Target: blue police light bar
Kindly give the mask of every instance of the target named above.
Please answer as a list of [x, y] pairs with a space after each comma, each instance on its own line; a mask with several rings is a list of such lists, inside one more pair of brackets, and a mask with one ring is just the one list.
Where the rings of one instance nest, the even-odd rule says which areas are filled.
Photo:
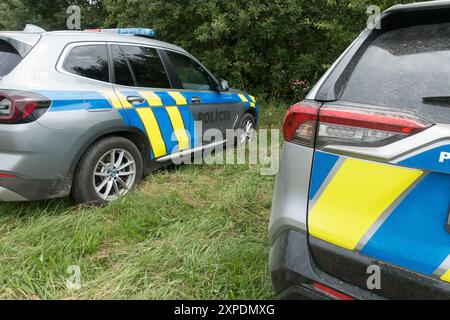
[[125, 35], [138, 36], [151, 38], [155, 38], [156, 34], [155, 30], [147, 28], [124, 28], [106, 29], [102, 29], [98, 28], [100, 29], [88, 29], [84, 31], [93, 32], [101, 32], [118, 34]]

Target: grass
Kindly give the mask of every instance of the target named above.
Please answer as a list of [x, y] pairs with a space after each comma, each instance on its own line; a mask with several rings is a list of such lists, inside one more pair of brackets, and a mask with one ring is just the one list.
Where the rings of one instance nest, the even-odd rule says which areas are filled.
[[[129, 196], [102, 208], [76, 206], [68, 199], [23, 203], [0, 203], [0, 299], [234, 299], [268, 299], [273, 297], [268, 271], [269, 246], [267, 233], [274, 176], [260, 176], [260, 167], [256, 165], [187, 165], [158, 171], [146, 177]], [[261, 109], [262, 128], [279, 128], [286, 105], [264, 104]], [[70, 276], [69, 265], [80, 267], [81, 288], [77, 290], [67, 288], [66, 281]]]

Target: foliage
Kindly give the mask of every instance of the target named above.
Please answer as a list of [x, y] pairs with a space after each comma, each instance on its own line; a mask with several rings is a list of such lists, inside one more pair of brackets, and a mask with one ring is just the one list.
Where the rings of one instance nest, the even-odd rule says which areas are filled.
[[82, 27], [151, 27], [157, 30], [159, 39], [180, 45], [196, 56], [216, 75], [229, 81], [233, 86], [246, 89], [265, 97], [298, 99], [302, 97], [365, 26], [367, 19], [367, 7], [371, 4], [378, 4], [382, 10], [396, 3], [412, 1], [390, 0], [246, 0], [150, 0], [96, 0], [60, 1], [4, 0], [0, 5], [0, 28], [18, 28], [26, 22], [38, 24], [50, 30], [65, 28], [66, 15], [65, 10], [69, 3], [76, 3], [82, 7]]

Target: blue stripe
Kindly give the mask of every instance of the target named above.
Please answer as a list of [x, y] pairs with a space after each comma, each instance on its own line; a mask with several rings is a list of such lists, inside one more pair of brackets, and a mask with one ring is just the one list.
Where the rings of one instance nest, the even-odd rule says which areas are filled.
[[202, 104], [223, 104], [240, 103], [242, 102], [238, 95], [235, 93], [213, 92], [181, 92], [186, 99], [188, 104], [192, 104], [192, 97], [198, 97], [202, 100]]
[[450, 173], [450, 159], [442, 162], [439, 161], [442, 152], [450, 152], [450, 143], [449, 145], [438, 147], [427, 151], [400, 162], [400, 164], [405, 166], [423, 169], [431, 171], [437, 171], [446, 173]]
[[165, 108], [160, 107], [151, 108], [159, 125], [162, 136], [165, 143], [167, 154], [171, 154], [178, 151], [178, 141], [174, 133], [174, 130], [171, 123], [170, 118]]
[[177, 105], [174, 99], [166, 92], [156, 92], [156, 93], [161, 99], [164, 106], [175, 106]]
[[87, 108], [92, 109], [108, 109], [108, 108], [112, 109], [112, 106], [108, 99], [107, 99], [101, 94], [97, 92], [86, 92], [82, 94], [84, 96], [86, 104], [87, 104]]
[[422, 274], [431, 275], [442, 263], [450, 253], [450, 235], [445, 228], [449, 212], [450, 198], [450, 175], [431, 172], [398, 206], [362, 250], [362, 254], [380, 259], [389, 263], [415, 271]]
[[132, 126], [131, 122], [129, 118], [125, 109], [119, 109], [118, 111], [121, 116], [125, 122], [127, 126]]
[[68, 111], [84, 109], [88, 109], [88, 103], [87, 105], [81, 91], [38, 91], [38, 93], [48, 97], [52, 102], [49, 111]]
[[312, 200], [322, 185], [339, 158], [338, 156], [322, 152], [316, 151], [313, 164], [313, 169], [311, 183], [309, 199]]
[[190, 143], [190, 147], [192, 148], [198, 146], [197, 137], [195, 130], [194, 122], [194, 118], [192, 113], [187, 106], [178, 107], [179, 110], [185, 126], [185, 128], [189, 134]]
[[[92, 108], [106, 108], [110, 107], [109, 101], [102, 95], [98, 92], [94, 91], [38, 91], [52, 100], [52, 106], [50, 111], [57, 111], [78, 110]], [[180, 92], [187, 100], [188, 104], [192, 104], [192, 98], [197, 97], [201, 98], [203, 104], [224, 104], [243, 103], [236, 93], [212, 92]], [[175, 100], [166, 92], [159, 91], [155, 92], [161, 99], [164, 106], [175, 106], [176, 104]], [[130, 90], [122, 91], [125, 96], [140, 96], [137, 91]], [[147, 102], [133, 107], [147, 107], [149, 106]], [[244, 104], [248, 107], [250, 107], [250, 102]], [[250, 100], [249, 96], [245, 95], [246, 97]]]

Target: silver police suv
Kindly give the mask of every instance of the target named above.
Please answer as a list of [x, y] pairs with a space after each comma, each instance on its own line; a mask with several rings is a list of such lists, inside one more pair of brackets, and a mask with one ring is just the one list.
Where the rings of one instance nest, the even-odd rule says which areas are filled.
[[40, 200], [71, 195], [76, 202], [105, 203], [125, 194], [138, 183], [145, 174], [180, 157], [196, 153], [225, 141], [203, 141], [205, 130], [214, 129], [224, 132], [228, 129], [252, 130], [257, 126], [258, 108], [254, 97], [240, 91], [229, 89], [226, 81], [217, 79], [196, 59], [180, 47], [148, 38], [154, 34], [151, 29], [124, 29], [46, 32], [35, 26], [29, 26], [22, 32], [0, 32], [0, 201]]
[[291, 107], [286, 115], [283, 128], [285, 143], [280, 170], [275, 189], [270, 227], [271, 247], [270, 269], [275, 292], [282, 298], [348, 299], [450, 299], [450, 228], [449, 219], [450, 195], [450, 1], [432, 1], [428, 2], [395, 6], [383, 13], [377, 27], [365, 29], [310, 93], [306, 100]]

